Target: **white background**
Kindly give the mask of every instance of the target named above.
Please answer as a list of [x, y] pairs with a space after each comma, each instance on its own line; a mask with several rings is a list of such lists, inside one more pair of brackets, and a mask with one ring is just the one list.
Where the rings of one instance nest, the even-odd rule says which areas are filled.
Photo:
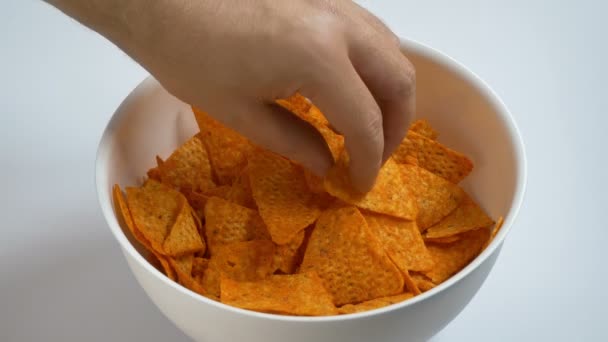
[[[593, 341], [608, 340], [608, 266], [608, 226], [607, 111], [608, 41], [607, 6], [600, 1], [501, 1], [445, 0], [407, 1], [362, 0], [400, 35], [411, 37], [446, 52], [475, 71], [495, 89], [511, 109], [524, 135], [529, 163], [528, 193], [521, 214], [506, 242], [497, 264], [473, 302], [433, 341], [514, 341]], [[146, 76], [146, 72], [109, 43], [40, 2], [32, 0], [0, 0], [0, 248], [0, 341], [185, 341], [189, 340], [161, 315], [139, 287], [130, 272], [98, 209], [94, 185], [94, 161], [97, 144], [105, 125], [123, 97]]]

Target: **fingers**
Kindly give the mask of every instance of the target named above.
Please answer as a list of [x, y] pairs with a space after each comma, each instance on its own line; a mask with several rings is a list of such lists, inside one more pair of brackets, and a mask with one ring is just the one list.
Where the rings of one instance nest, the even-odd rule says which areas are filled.
[[277, 105], [256, 102], [254, 103], [241, 103], [225, 109], [225, 113], [230, 113], [217, 118], [222, 122], [247, 137], [254, 143], [297, 162], [320, 176], [324, 176], [334, 161], [324, 140], [318, 131], [309, 124]]
[[382, 157], [384, 149], [383, 124], [381, 112], [372, 95], [353, 67], [348, 58], [344, 57], [344, 60], [334, 63], [335, 68], [326, 74], [320, 75], [306, 88], [300, 90], [302, 94], [310, 99], [325, 115], [333, 127], [344, 135], [346, 148], [350, 158], [350, 176], [354, 187], [361, 192], [369, 191], [373, 186], [382, 162]]
[[384, 139], [383, 162], [389, 157], [402, 141], [406, 133], [408, 125], [415, 113], [415, 68], [399, 50], [397, 44], [381, 44], [367, 39], [354, 41], [349, 51], [351, 60], [358, 73], [374, 97], [382, 112]]

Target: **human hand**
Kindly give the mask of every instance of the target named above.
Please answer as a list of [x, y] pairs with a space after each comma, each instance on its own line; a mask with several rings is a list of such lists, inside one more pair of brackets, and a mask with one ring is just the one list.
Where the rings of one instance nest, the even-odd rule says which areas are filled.
[[333, 127], [345, 136], [345, 145], [350, 157], [350, 172], [353, 185], [362, 192], [371, 189], [382, 164], [403, 139], [415, 105], [415, 70], [400, 51], [398, 38], [373, 15], [350, 0], [308, 0], [288, 1], [278, 0], [202, 1], [182, 0], [158, 1], [128, 0], [114, 26], [105, 28], [106, 35], [153, 74], [166, 89], [185, 102], [201, 108], [220, 121], [246, 136], [253, 142], [299, 162], [319, 175], [324, 175], [333, 161], [322, 138], [314, 128], [274, 104], [276, 99], [285, 98], [297, 92], [310, 99], [325, 115]]

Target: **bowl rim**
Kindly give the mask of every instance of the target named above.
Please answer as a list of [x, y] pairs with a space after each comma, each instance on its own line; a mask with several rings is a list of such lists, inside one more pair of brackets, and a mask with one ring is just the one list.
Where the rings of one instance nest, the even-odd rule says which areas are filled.
[[248, 318], [307, 323], [344, 321], [378, 316], [419, 303], [439, 294], [466, 277], [488, 259], [501, 245], [510, 231], [518, 215], [525, 195], [527, 183], [527, 162], [523, 138], [512, 115], [505, 104], [493, 89], [475, 73], [456, 60], [434, 48], [408, 38], [400, 38], [400, 50], [406, 54], [412, 52], [440, 64], [458, 75], [477, 89], [495, 109], [507, 130], [515, 151], [515, 159], [518, 163], [516, 179], [516, 187], [510, 210], [505, 215], [503, 225], [491, 243], [478, 256], [459, 272], [434, 288], [406, 301], [380, 308], [358, 313], [343, 315], [311, 317], [303, 316], [290, 316], [256, 312], [231, 306], [209, 299], [190, 290], [171, 280], [149, 263], [131, 244], [121, 228], [115, 215], [111, 201], [110, 184], [105, 184], [103, 175], [107, 174], [105, 166], [111, 143], [118, 115], [139, 93], [145, 93], [148, 89], [157, 85], [156, 81], [151, 75], [144, 79], [123, 101], [115, 111], [105, 129], [98, 147], [95, 165], [95, 177], [97, 196], [105, 220], [121, 248], [159, 281], [195, 301], [214, 306], [219, 310], [226, 310], [235, 314], [247, 316]]

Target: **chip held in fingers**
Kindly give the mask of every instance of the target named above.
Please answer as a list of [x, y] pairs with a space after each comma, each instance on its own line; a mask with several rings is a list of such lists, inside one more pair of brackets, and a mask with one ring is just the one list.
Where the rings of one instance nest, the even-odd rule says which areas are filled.
[[428, 121], [418, 120], [411, 124], [405, 139], [380, 170], [375, 184], [367, 194], [356, 191], [350, 183], [349, 156], [344, 147], [344, 136], [337, 132], [319, 109], [303, 95], [295, 94], [287, 98], [276, 100], [277, 104], [309, 124], [320, 133], [335, 161], [325, 176], [315, 174], [293, 161], [252, 144], [249, 140], [197, 108], [192, 110], [201, 131], [180, 145], [170, 154], [151, 158], [147, 176], [142, 184], [131, 184], [123, 192], [117, 184], [112, 190], [116, 217], [131, 240], [153, 265], [169, 279], [201, 296], [239, 308], [278, 315], [301, 316], [320, 316], [352, 314], [376, 309], [404, 302], [434, 288], [459, 272], [481, 253], [499, 231], [502, 219], [493, 220], [484, 209], [484, 205], [458, 185], [473, 170], [473, 163], [468, 157], [440, 143], [439, 134]]

